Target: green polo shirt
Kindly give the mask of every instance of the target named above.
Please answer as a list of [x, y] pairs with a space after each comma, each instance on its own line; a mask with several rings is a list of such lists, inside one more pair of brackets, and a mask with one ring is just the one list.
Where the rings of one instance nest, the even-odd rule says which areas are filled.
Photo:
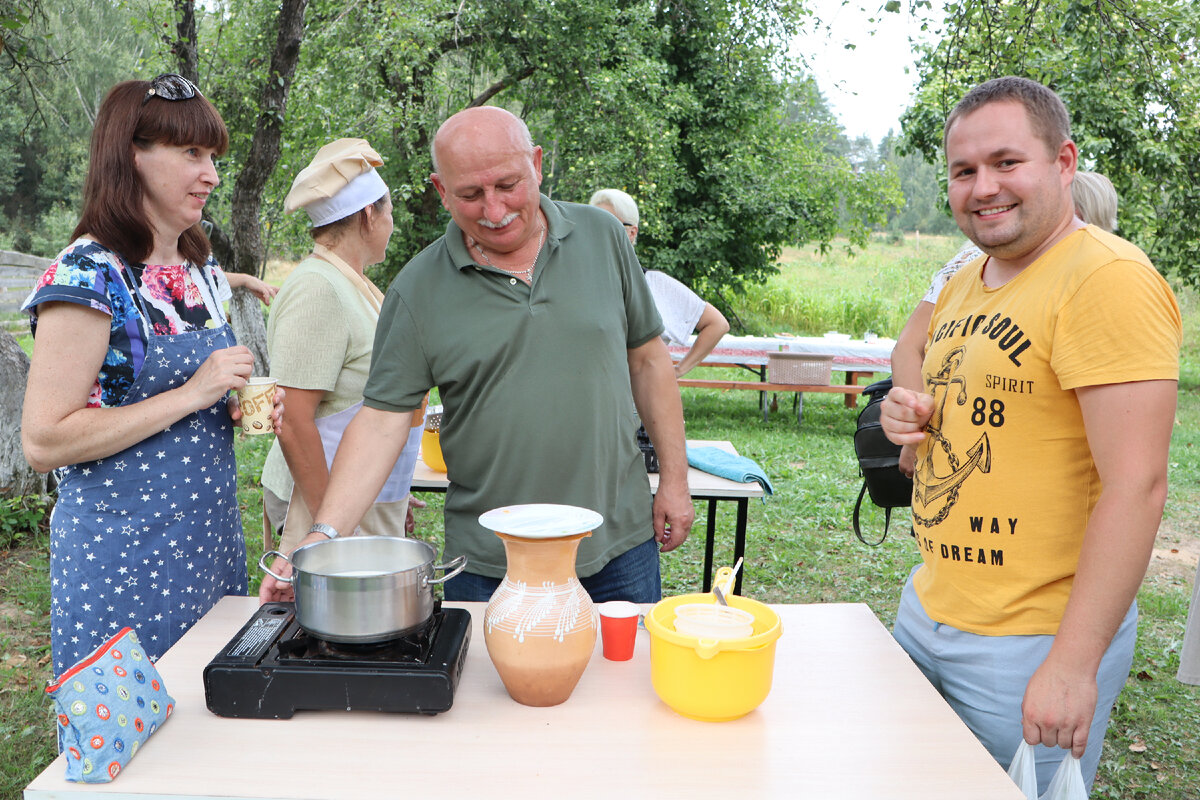
[[445, 504], [446, 558], [468, 555], [468, 571], [497, 578], [504, 574], [506, 561], [501, 540], [478, 524], [478, 515], [498, 506], [529, 503], [560, 503], [590, 508], [604, 515], [605, 523], [581, 544], [576, 564], [579, 576], [593, 575], [612, 559], [652, 537], [651, 499], [643, 459], [635, 443], [636, 422], [626, 353], [659, 335], [663, 327], [639, 264], [622, 226], [612, 214], [593, 207], [553, 201], [542, 195], [540, 203], [550, 227], [530, 286], [497, 269], [476, 265], [464, 245], [461, 230], [452, 220], [445, 234], [408, 263], [389, 287], [379, 320], [364, 403], [376, 409], [399, 412], [415, 409], [428, 388], [437, 385], [444, 409], [441, 438], [450, 483]]

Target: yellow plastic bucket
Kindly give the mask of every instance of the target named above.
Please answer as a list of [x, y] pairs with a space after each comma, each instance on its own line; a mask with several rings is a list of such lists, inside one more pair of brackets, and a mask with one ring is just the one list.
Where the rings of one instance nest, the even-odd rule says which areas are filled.
[[754, 600], [738, 596], [726, 597], [730, 606], [750, 612], [754, 616], [753, 633], [750, 637], [731, 639], [702, 639], [674, 631], [676, 608], [684, 603], [715, 602], [712, 594], [691, 594], [665, 599], [654, 605], [644, 619], [650, 636], [652, 684], [660, 699], [676, 712], [690, 718], [707, 721], [724, 721], [740, 718], [759, 706], [769, 694], [772, 683], [776, 643], [783, 631], [779, 616], [767, 606]]
[[441, 449], [439, 431], [426, 429], [422, 434], [420, 453], [422, 459], [430, 469], [436, 472], [443, 473], [447, 472], [447, 468]]

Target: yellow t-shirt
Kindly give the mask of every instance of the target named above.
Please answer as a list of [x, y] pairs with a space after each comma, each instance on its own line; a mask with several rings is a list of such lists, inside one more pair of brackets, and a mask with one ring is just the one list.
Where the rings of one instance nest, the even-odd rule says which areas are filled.
[[1092, 225], [1068, 235], [1006, 285], [989, 290], [980, 280], [985, 258], [962, 269], [943, 289], [933, 314], [923, 368], [925, 389], [936, 400], [928, 437], [919, 449], [913, 507], [914, 531], [925, 563], [913, 579], [917, 594], [931, 618], [970, 632], [988, 635], [1056, 634], [1071, 588], [1085, 528], [1100, 491], [1100, 480], [1090, 454], [1075, 388], [1095, 385], [1178, 378], [1181, 314], [1169, 286], [1137, 247]]

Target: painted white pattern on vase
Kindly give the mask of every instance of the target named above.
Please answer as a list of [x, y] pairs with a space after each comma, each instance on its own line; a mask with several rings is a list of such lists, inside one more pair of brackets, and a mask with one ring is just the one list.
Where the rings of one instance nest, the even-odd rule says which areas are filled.
[[595, 625], [593, 604], [580, 583], [574, 579], [560, 585], [544, 581], [540, 588], [534, 588], [522, 581], [513, 581], [506, 576], [485, 613], [486, 632], [500, 631], [510, 633], [520, 642], [524, 642], [526, 636], [549, 636], [558, 641], [564, 641], [566, 635]]

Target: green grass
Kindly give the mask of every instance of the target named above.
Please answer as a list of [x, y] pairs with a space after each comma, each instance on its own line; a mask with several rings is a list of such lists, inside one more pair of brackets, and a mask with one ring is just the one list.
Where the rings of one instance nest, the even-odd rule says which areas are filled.
[[825, 256], [814, 250], [786, 248], [780, 261], [781, 273], [763, 286], [751, 288], [736, 309], [736, 313], [751, 333], [770, 335], [777, 332], [787, 332], [799, 335], [818, 335], [830, 330], [858, 334], [870, 331], [893, 338], [899, 333], [912, 309], [928, 288], [930, 276], [955, 253], [965, 240], [955, 237], [909, 237], [901, 244], [892, 244], [879, 235], [865, 251], [848, 252], [845, 247], [834, 247]]
[[[766, 602], [864, 602], [890, 627], [904, 577], [919, 558], [902, 515], [881, 547], [870, 548], [855, 540], [848, 519], [861, 485], [851, 443], [856, 415], [834, 395], [806, 395], [803, 427], [798, 429], [787, 396], [764, 424], [755, 393], [687, 389], [684, 396], [689, 438], [727, 440], [765, 467], [777, 491], [766, 503], [751, 502], [743, 592]], [[1200, 690], [1175, 681], [1190, 592], [1188, 580], [1147, 580], [1139, 596], [1142, 618], [1133, 671], [1112, 718], [1093, 798], [1175, 800], [1200, 797]], [[958, 248], [958, 240], [922, 238], [920, 253], [911, 240], [898, 247], [877, 240], [867, 252], [848, 259], [840, 249], [823, 258], [789, 250], [781, 273], [762, 292], [812, 298], [813, 317], [764, 318], [759, 332], [819, 333], [831, 329], [859, 332], [870, 325], [881, 334], [895, 335], [935, 268]], [[44, 538], [34, 547], [24, 546], [0, 557], [0, 747], [4, 751], [0, 798], [14, 798], [54, 755], [53, 723], [41, 689], [46, 679], [48, 585]], [[1194, 512], [1200, 501], [1200, 310], [1194, 293], [1180, 293], [1187, 329], [1178, 415], [1171, 451], [1171, 486], [1164, 527], [1200, 536]], [[261, 541], [261, 492], [256, 480], [271, 437], [250, 437], [238, 442], [240, 492], [252, 586], [256, 592]], [[668, 595], [698, 590], [703, 558], [704, 503], [698, 503], [696, 532], [683, 546], [663, 558], [664, 590]], [[441, 495], [425, 495], [429, 508], [418, 512], [418, 535], [441, 547]], [[888, 299], [887, 313], [877, 322], [843, 316], [842, 306], [859, 296]], [[732, 564], [733, 509], [719, 504], [716, 564]], [[883, 515], [870, 513], [863, 526], [879, 531]], [[738, 314], [748, 318], [758, 299], [749, 298]]]
[[18, 798], [21, 790], [55, 754], [55, 724], [51, 706], [43, 691], [50, 676], [48, 626], [49, 585], [49, 562], [45, 532], [30, 532], [31, 544], [26, 544], [19, 554], [0, 559], [0, 626], [0, 746], [2, 770], [0, 774], [0, 798]]

